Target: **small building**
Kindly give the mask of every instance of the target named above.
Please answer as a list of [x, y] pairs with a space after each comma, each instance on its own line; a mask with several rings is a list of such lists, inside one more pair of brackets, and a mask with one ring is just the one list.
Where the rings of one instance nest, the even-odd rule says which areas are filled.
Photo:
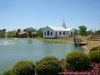
[[47, 26], [43, 31], [43, 38], [59, 38], [66, 37], [70, 37], [74, 36], [74, 32], [72, 28], [66, 28], [62, 26]]
[[17, 34], [22, 35], [27, 34], [24, 30], [20, 29], [18, 29], [18, 31], [19, 33]]
[[25, 30], [19, 29], [18, 30], [18, 38], [26, 38], [28, 34]]

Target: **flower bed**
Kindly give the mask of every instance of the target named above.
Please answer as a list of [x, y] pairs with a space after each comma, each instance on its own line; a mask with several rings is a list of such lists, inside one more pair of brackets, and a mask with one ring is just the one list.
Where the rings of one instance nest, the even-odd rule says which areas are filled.
[[92, 65], [93, 69], [85, 71], [84, 70], [80, 71], [75, 71], [69, 70], [65, 70], [64, 75], [100, 75], [100, 63], [91, 62], [91, 67]]

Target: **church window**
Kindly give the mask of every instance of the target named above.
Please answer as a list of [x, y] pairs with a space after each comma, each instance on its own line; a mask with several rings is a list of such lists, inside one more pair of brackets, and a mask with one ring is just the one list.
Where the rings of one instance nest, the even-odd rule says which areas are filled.
[[65, 32], [63, 32], [63, 35], [65, 35]]
[[52, 36], [52, 31], [51, 34]]
[[47, 35], [49, 36], [49, 31], [47, 31]]
[[46, 35], [46, 32], [43, 34]]
[[59, 32], [59, 35], [61, 35], [61, 32]]

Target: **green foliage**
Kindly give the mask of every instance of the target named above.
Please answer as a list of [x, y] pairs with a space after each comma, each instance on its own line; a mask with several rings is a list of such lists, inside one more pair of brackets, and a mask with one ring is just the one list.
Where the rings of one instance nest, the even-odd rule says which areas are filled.
[[90, 30], [86, 32], [86, 35], [90, 35], [94, 33], [92, 32], [94, 31]]
[[36, 32], [37, 30], [31, 27], [24, 29], [26, 32]]
[[24, 29], [28, 34], [29, 38], [32, 38], [33, 36], [32, 32], [37, 32], [37, 30], [31, 27]]
[[2, 75], [11, 75], [11, 71], [13, 70], [9, 70], [5, 71]]
[[89, 56], [84, 53], [80, 51], [74, 51], [66, 55], [65, 60], [65, 64], [67, 69], [73, 70], [77, 70], [75, 71], [79, 70], [77, 71], [86, 70], [90, 68], [90, 61]]
[[94, 47], [89, 51], [93, 51], [100, 50], [100, 46], [96, 46], [98, 47]]
[[6, 29], [2, 29], [1, 31], [0, 29], [0, 37], [4, 38]]
[[34, 62], [30, 61], [21, 61], [16, 64], [15, 65], [13, 68], [12, 73], [14, 75], [34, 75], [35, 71], [35, 66]]
[[100, 33], [100, 30], [97, 30], [96, 33]]
[[8, 31], [7, 33], [7, 37], [17, 37], [17, 35], [15, 34], [19, 33], [15, 30], [11, 31]]
[[95, 62], [100, 63], [100, 50], [95, 50], [97, 51], [91, 51], [89, 54], [91, 62]]
[[74, 35], [78, 35], [78, 31], [79, 32], [77, 29], [73, 29], [74, 31]]
[[36, 71], [38, 74], [39, 75], [60, 75], [58, 73], [62, 71], [61, 66], [59, 61], [56, 57], [50, 56], [48, 56], [44, 58], [38, 62], [36, 67]]
[[43, 32], [44, 28], [40, 28], [37, 32], [37, 36], [39, 37], [43, 37]]
[[[27, 32], [24, 34], [19, 35], [18, 33], [20, 32], [20, 29], [16, 30], [10, 31], [7, 32], [7, 37], [10, 38], [8, 37], [12, 38], [10, 37], [14, 38], [16, 37], [17, 38], [25, 38], [29, 37], [30, 38], [39, 37], [43, 37], [43, 32], [44, 28], [41, 28], [37, 30], [31, 27], [27, 27], [29, 28], [25, 28], [23, 31]], [[6, 30], [7, 29], [4, 29], [0, 30], [0, 38], [4, 38]]]
[[83, 25], [78, 27], [80, 28], [79, 29], [80, 35], [86, 35], [86, 33], [87, 27]]

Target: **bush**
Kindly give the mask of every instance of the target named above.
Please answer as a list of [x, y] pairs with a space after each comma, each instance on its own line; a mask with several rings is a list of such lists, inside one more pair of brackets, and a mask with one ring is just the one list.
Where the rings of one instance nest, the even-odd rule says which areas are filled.
[[6, 71], [1, 75], [10, 75], [11, 74], [11, 70], [8, 70]]
[[59, 61], [56, 57], [50, 56], [46, 56], [48, 57], [45, 57], [37, 63], [36, 70], [36, 71], [38, 74], [39, 75], [60, 75], [58, 73], [62, 71], [61, 66]]
[[66, 68], [72, 70], [77, 71], [86, 70], [90, 69], [90, 61], [89, 56], [84, 53], [80, 51], [74, 51], [66, 55], [65, 60], [65, 62]]
[[95, 62], [100, 63], [100, 50], [95, 50], [97, 51], [91, 51], [89, 54], [91, 62]]
[[90, 51], [100, 50], [100, 46], [96, 46], [98, 47], [93, 47]]
[[35, 71], [35, 66], [34, 62], [30, 61], [19, 61], [21, 62], [17, 62], [17, 64], [15, 64], [14, 68], [13, 66], [12, 74], [15, 75], [34, 75]]

